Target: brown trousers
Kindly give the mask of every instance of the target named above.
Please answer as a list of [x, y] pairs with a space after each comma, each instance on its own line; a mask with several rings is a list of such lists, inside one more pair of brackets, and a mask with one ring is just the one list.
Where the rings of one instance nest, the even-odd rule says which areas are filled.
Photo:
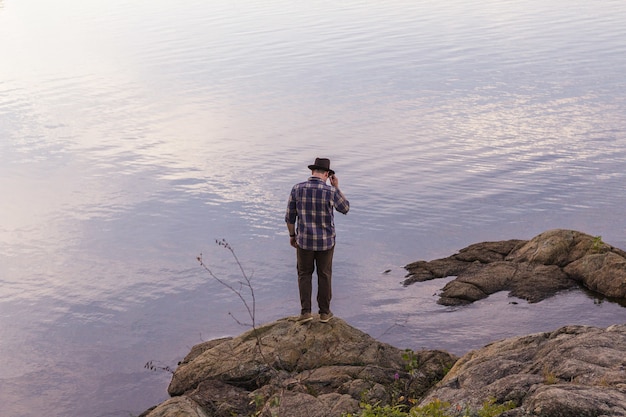
[[334, 251], [334, 247], [325, 251], [314, 251], [297, 248], [297, 260], [298, 282], [301, 305], [301, 314], [311, 313], [312, 309], [312, 278], [314, 270], [317, 269], [318, 285], [317, 301], [320, 314], [326, 314], [330, 313], [330, 303], [332, 296], [332, 263]]

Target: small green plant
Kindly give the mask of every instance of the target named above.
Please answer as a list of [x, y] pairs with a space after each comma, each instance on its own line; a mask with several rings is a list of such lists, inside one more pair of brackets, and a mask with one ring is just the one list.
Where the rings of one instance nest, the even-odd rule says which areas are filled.
[[389, 405], [381, 406], [379, 404], [373, 405], [365, 403], [361, 403], [362, 412], [355, 414], [343, 414], [342, 417], [443, 417], [496, 417], [507, 411], [516, 407], [515, 403], [511, 401], [501, 404], [497, 404], [495, 399], [492, 398], [484, 402], [481, 408], [474, 410], [467, 406], [463, 407], [460, 405], [451, 405], [449, 402], [436, 399], [429, 403], [422, 406], [413, 407], [409, 411], [405, 411], [405, 406], [399, 405], [393, 406]]
[[249, 405], [254, 405], [256, 411], [249, 416], [254, 417], [258, 417], [262, 416], [267, 415], [268, 411], [272, 417], [277, 417], [279, 412], [280, 402], [280, 396], [274, 396], [268, 401], [266, 397], [262, 395], [258, 394], [250, 401]]
[[378, 404], [373, 405], [365, 403], [361, 403], [361, 410], [358, 414], [346, 413], [342, 414], [342, 417], [407, 417], [407, 414], [404, 410], [405, 407], [401, 405], [397, 405], [393, 406], [389, 405], [382, 406]]
[[417, 356], [411, 349], [407, 349], [402, 353], [402, 357], [405, 362], [404, 369], [408, 374], [408, 380], [400, 377], [400, 372], [396, 372], [394, 375], [394, 380], [387, 390], [390, 396], [389, 402], [392, 407], [398, 406], [401, 409], [408, 408], [416, 403], [410, 392], [412, 384], [418, 376], [421, 365]]
[[492, 398], [483, 403], [483, 407], [477, 411], [478, 417], [494, 417], [498, 416], [506, 411], [510, 410], [516, 407], [515, 403], [512, 401], [508, 401], [502, 404], [496, 404], [496, 399]]
[[544, 379], [544, 384], [548, 385], [552, 385], [557, 383], [558, 382], [558, 378], [555, 374], [555, 373], [550, 370], [546, 365], [542, 370], [542, 374]]
[[411, 377], [415, 377], [421, 365], [414, 351], [410, 349], [405, 349], [404, 354], [403, 352], [402, 357], [406, 362], [405, 369]]
[[501, 404], [497, 404], [495, 398], [491, 398], [483, 403], [481, 408], [474, 410], [467, 406], [463, 407], [460, 405], [453, 406], [448, 402], [443, 402], [437, 399], [430, 403], [420, 407], [415, 407], [409, 412], [409, 417], [496, 417], [508, 410], [515, 408], [515, 403], [511, 401]]
[[435, 399], [435, 400], [423, 406], [415, 407], [410, 410], [409, 415], [411, 417], [450, 417], [450, 414], [447, 413], [451, 406], [450, 402], [443, 402], [439, 399]]
[[600, 252], [603, 246], [604, 246], [604, 242], [602, 241], [602, 237], [599, 235], [593, 238], [591, 249], [595, 252]]
[[264, 396], [258, 394], [254, 396], [254, 397], [250, 402], [249, 404], [255, 406], [255, 412], [252, 416], [257, 417], [261, 414], [263, 406], [264, 405], [266, 400]]

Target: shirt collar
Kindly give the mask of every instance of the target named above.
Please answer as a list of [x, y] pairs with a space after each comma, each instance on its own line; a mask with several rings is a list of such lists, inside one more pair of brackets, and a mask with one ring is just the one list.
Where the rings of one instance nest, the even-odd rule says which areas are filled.
[[310, 176], [309, 179], [309, 181], [318, 181], [323, 183], [327, 183], [324, 180], [318, 177], [314, 176]]

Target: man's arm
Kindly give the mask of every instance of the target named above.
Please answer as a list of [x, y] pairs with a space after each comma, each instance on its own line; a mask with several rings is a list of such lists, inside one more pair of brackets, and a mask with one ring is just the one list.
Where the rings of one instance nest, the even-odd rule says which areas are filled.
[[290, 223], [286, 223], [289, 232], [290, 240], [290, 245], [295, 248], [297, 248], [297, 238], [295, 228], [295, 224]]
[[331, 185], [336, 188], [335, 199], [334, 203], [335, 209], [339, 212], [343, 214], [347, 214], [350, 207], [349, 202], [339, 188], [339, 181], [335, 174], [330, 177]]
[[297, 216], [296, 205], [293, 190], [290, 195], [285, 216], [285, 220], [289, 234], [290, 238], [290, 245], [297, 249], [296, 231], [295, 228], [295, 223]]

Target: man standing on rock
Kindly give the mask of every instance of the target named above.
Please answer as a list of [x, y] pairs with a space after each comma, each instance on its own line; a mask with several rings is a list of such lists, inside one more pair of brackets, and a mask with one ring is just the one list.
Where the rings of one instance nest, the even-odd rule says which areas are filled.
[[[317, 268], [318, 284], [317, 300], [320, 314], [320, 322], [326, 323], [334, 316], [330, 309], [330, 303], [332, 296], [332, 264], [335, 241], [334, 209], [346, 215], [349, 210], [349, 202], [339, 188], [339, 181], [334, 171], [330, 169], [330, 160], [325, 158], [316, 158], [315, 163], [307, 167], [311, 170], [311, 175], [306, 182], [299, 183], [293, 186], [289, 198], [285, 219], [289, 233], [291, 246], [297, 249], [297, 262], [298, 282], [301, 305], [301, 312], [298, 322], [303, 323], [313, 320], [311, 312], [312, 282], [313, 271]], [[330, 179], [330, 186], [326, 183]]]

